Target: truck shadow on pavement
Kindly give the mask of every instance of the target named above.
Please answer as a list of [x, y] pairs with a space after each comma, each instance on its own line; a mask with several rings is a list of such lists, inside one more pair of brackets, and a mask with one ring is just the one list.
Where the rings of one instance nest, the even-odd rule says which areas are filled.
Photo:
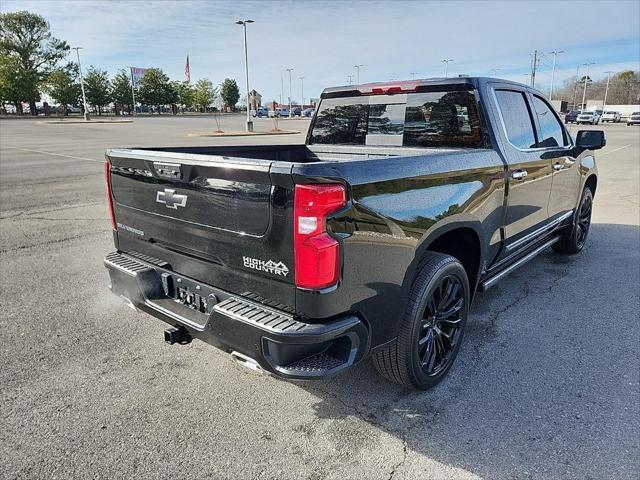
[[411, 469], [411, 476], [431, 469], [434, 461], [445, 465], [450, 474], [499, 478], [612, 478], [634, 477], [637, 472], [638, 366], [637, 346], [640, 230], [638, 226], [594, 224], [585, 251], [571, 258], [548, 251], [475, 300], [462, 350], [448, 378], [428, 392], [413, 392], [386, 382], [378, 376], [370, 362], [365, 362], [336, 378], [300, 386], [321, 399], [315, 406], [315, 414], [321, 419], [357, 418], [399, 439], [402, 446], [393, 473]]

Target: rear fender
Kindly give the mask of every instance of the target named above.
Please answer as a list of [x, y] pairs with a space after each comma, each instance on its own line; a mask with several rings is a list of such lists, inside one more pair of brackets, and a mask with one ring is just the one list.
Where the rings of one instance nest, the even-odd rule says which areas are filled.
[[[403, 284], [403, 291], [407, 295], [419, 268], [430, 247], [438, 238], [447, 233], [457, 229], [470, 229], [476, 234], [479, 240], [480, 252], [480, 258], [478, 270], [475, 274], [476, 279], [480, 278], [486, 256], [486, 246], [489, 241], [484, 239], [483, 231], [481, 222], [476, 218], [471, 215], [465, 214], [457, 214], [446, 218], [437, 223], [427, 230], [417, 245], [415, 252], [415, 256], [408, 269]], [[472, 293], [475, 291], [476, 285], [470, 285]]]

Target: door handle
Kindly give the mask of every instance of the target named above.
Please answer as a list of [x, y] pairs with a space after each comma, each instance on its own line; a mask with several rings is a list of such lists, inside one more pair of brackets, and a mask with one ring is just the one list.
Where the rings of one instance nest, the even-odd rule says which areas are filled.
[[562, 170], [563, 166], [561, 163], [558, 162], [553, 164], [553, 169], [556, 171]]
[[512, 174], [512, 178], [517, 180], [521, 180], [525, 178], [526, 177], [528, 173], [527, 170], [521, 169], [517, 169], [519, 170], [515, 170]]

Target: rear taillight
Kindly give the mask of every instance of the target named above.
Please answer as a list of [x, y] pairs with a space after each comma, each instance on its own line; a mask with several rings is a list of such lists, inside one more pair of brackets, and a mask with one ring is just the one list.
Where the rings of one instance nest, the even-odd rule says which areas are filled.
[[322, 185], [296, 185], [294, 195], [294, 215], [295, 219], [294, 246], [295, 268], [295, 283], [297, 287], [316, 290], [328, 287], [337, 283], [340, 269], [340, 255], [338, 242], [326, 233], [326, 219], [327, 215], [338, 210], [346, 205], [346, 195], [345, 186], [338, 184], [324, 184]]
[[113, 230], [117, 230], [114, 211], [112, 190], [111, 186], [110, 165], [108, 159], [105, 163], [105, 176], [107, 189], [107, 193], [109, 212], [111, 224]]

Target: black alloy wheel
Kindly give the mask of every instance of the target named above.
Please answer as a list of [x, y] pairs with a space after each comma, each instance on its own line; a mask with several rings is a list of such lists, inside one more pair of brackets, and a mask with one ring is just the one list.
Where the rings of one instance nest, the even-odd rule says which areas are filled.
[[428, 300], [422, 318], [421, 326], [417, 342], [418, 355], [423, 372], [430, 376], [435, 376], [448, 367], [455, 357], [454, 352], [461, 337], [462, 315], [465, 304], [463, 283], [455, 276], [449, 275], [442, 278]]
[[577, 220], [576, 242], [579, 249], [583, 248], [589, 231], [591, 220], [593, 200], [592, 195], [584, 195], [579, 210]]
[[553, 245], [553, 249], [557, 252], [567, 254], [574, 254], [578, 253], [584, 248], [590, 228], [593, 205], [593, 194], [589, 188], [584, 188], [580, 203], [575, 212], [571, 226], [566, 228], [560, 238], [560, 240]]
[[373, 355], [373, 363], [380, 374], [389, 380], [406, 387], [423, 390], [433, 387], [447, 375], [453, 364], [462, 344], [471, 298], [469, 280], [465, 269], [457, 258], [441, 253], [427, 252], [421, 261], [409, 291], [404, 313], [399, 322], [397, 338]]

